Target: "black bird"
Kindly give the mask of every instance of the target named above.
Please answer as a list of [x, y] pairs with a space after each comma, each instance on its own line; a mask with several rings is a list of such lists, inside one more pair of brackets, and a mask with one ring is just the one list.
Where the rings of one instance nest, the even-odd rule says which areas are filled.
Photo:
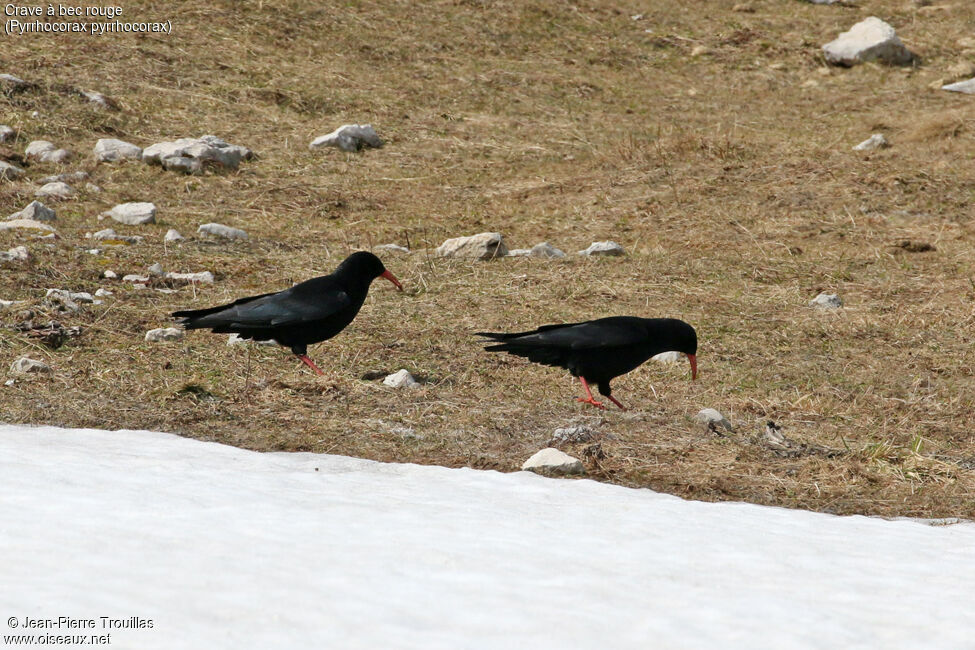
[[588, 382], [596, 383], [600, 393], [622, 409], [627, 409], [611, 395], [611, 380], [638, 367], [651, 357], [662, 352], [675, 351], [685, 354], [691, 365], [692, 379], [696, 379], [697, 334], [692, 326], [678, 319], [649, 319], [625, 316], [616, 316], [578, 323], [547, 325], [532, 331], [517, 333], [476, 333], [498, 343], [483, 348], [488, 351], [507, 352], [546, 365], [565, 368], [581, 380], [587, 396], [576, 400], [604, 409], [603, 403], [594, 400]]
[[372, 281], [378, 277], [386, 278], [402, 291], [402, 286], [396, 277], [385, 268], [381, 260], [371, 253], [359, 251], [347, 257], [332, 274], [311, 279], [282, 291], [242, 298], [232, 303], [207, 309], [178, 311], [171, 314], [187, 329], [208, 328], [217, 333], [237, 333], [241, 338], [257, 340], [273, 340], [283, 346], [289, 347], [296, 356], [319, 375], [325, 374], [307, 357], [307, 346], [332, 338], [352, 322], [362, 306]]

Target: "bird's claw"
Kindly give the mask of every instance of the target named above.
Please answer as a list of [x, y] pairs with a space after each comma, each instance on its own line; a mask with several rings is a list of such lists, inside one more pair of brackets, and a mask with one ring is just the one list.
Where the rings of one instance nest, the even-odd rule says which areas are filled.
[[582, 403], [590, 404], [598, 408], [602, 409], [606, 408], [604, 404], [592, 398], [583, 398], [579, 397], [581, 398], [576, 398], [576, 401]]

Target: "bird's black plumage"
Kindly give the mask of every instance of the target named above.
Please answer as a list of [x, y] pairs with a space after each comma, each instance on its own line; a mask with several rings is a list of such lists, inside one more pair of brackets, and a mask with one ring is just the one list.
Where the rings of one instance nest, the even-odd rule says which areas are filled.
[[368, 252], [356, 252], [344, 260], [332, 274], [311, 279], [283, 291], [242, 298], [232, 303], [206, 309], [177, 311], [172, 314], [187, 329], [209, 329], [218, 333], [236, 333], [243, 338], [257, 340], [273, 340], [289, 348], [314, 370], [321, 372], [306, 357], [308, 345], [332, 338], [350, 324], [360, 310], [372, 281], [378, 277], [385, 277], [402, 289], [398, 280], [386, 269], [379, 258]]
[[581, 378], [588, 394], [588, 382], [597, 384], [599, 392], [620, 405], [611, 395], [611, 380], [638, 367], [651, 357], [662, 352], [673, 351], [684, 353], [691, 360], [692, 371], [696, 377], [697, 334], [693, 327], [681, 320], [668, 318], [648, 319], [636, 317], [618, 316], [577, 323], [547, 325], [531, 331], [516, 333], [484, 333], [477, 333], [498, 343], [484, 347], [488, 351], [507, 352], [545, 365], [566, 368], [572, 375]]

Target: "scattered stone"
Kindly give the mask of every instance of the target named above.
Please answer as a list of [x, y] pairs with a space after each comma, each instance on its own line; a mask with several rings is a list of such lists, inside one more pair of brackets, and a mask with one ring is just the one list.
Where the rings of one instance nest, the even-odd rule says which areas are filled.
[[151, 223], [155, 223], [156, 207], [153, 203], [147, 202], [131, 202], [118, 205], [103, 215], [110, 217], [118, 222], [129, 225], [139, 225]]
[[0, 160], [0, 180], [9, 181], [13, 181], [18, 179], [24, 175], [25, 171], [21, 168], [5, 161]]
[[265, 346], [275, 346], [279, 345], [275, 340], [255, 340], [242, 338], [236, 333], [232, 333], [228, 338], [227, 345], [230, 346], [247, 344], [251, 344]]
[[151, 279], [147, 276], [143, 276], [138, 274], [128, 274], [122, 277], [122, 281], [130, 283], [137, 285], [141, 284], [143, 289], [145, 286], [149, 281]]
[[185, 239], [183, 235], [178, 231], [174, 229], [169, 229], [164, 237], [164, 242], [170, 242], [181, 241]]
[[810, 301], [810, 305], [822, 309], [837, 309], [842, 307], [843, 303], [840, 297], [836, 294], [829, 294], [821, 293], [812, 300]]
[[55, 229], [45, 223], [29, 219], [12, 219], [5, 221], [0, 221], [0, 231], [18, 229], [28, 229], [37, 230], [51, 234], [56, 234]]
[[592, 441], [596, 437], [596, 433], [589, 425], [583, 424], [579, 424], [566, 427], [558, 428], [553, 432], [552, 443], [579, 443]]
[[115, 100], [97, 91], [81, 91], [81, 94], [90, 102], [102, 108], [110, 110], [119, 110], [119, 106]]
[[117, 273], [111, 270], [106, 270], [102, 273], [102, 277], [106, 279], [117, 279], [118, 277]]
[[507, 254], [508, 257], [525, 257], [529, 256], [531, 252], [530, 249], [510, 249]]
[[98, 240], [107, 245], [127, 245], [138, 244], [143, 241], [143, 237], [139, 236], [131, 236], [119, 235], [111, 227], [97, 232], [92, 235], [94, 239]]
[[74, 172], [69, 172], [48, 176], [38, 180], [37, 183], [41, 185], [49, 183], [59, 182], [72, 183], [79, 183], [89, 179], [89, 173], [82, 171], [76, 171]]
[[161, 276], [165, 273], [161, 264], [159, 263], [155, 263], [149, 267], [148, 271], [150, 275]]
[[546, 242], [538, 243], [530, 249], [530, 256], [540, 258], [563, 258], [567, 255], [562, 251]]
[[247, 240], [249, 237], [246, 231], [217, 223], [208, 223], [199, 226], [197, 230], [197, 234], [210, 235], [231, 240]]
[[15, 301], [0, 299], [0, 310], [6, 309], [18, 304], [22, 303], [24, 301]]
[[150, 275], [157, 276], [176, 283], [183, 283], [190, 284], [194, 283], [207, 284], [213, 284], [215, 280], [213, 273], [206, 271], [192, 273], [170, 272], [164, 271], [160, 263], [156, 263], [149, 267], [148, 272]]
[[71, 151], [62, 148], [58, 148], [52, 143], [48, 141], [38, 140], [30, 142], [25, 150], [25, 157], [30, 160], [34, 160], [43, 163], [49, 163], [62, 164], [68, 161], [73, 155]]
[[78, 303], [89, 304], [100, 304], [100, 301], [96, 301], [90, 293], [84, 292], [73, 292], [62, 289], [48, 289], [45, 298], [45, 302], [63, 312], [75, 312], [79, 311], [80, 307]]
[[449, 239], [445, 241], [435, 250], [438, 257], [453, 257], [483, 259], [491, 259], [508, 255], [508, 250], [504, 243], [502, 234], [494, 232], [487, 232], [474, 235]]
[[975, 94], [975, 78], [968, 80], [945, 85], [941, 87], [942, 90], [967, 94]]
[[650, 360], [663, 364], [672, 364], [680, 362], [682, 355], [680, 352], [672, 351], [668, 351], [653, 356]]
[[30, 254], [27, 248], [23, 246], [18, 246], [13, 248], [12, 248], [5, 252], [0, 252], [0, 262], [19, 262], [28, 261], [30, 258]]
[[558, 475], [581, 474], [585, 472], [581, 461], [557, 449], [550, 447], [541, 450], [524, 462], [520, 469], [548, 475]]
[[52, 209], [47, 207], [42, 203], [35, 200], [28, 204], [24, 209], [9, 216], [8, 220], [22, 219], [38, 221], [56, 221], [56, 212]]
[[[199, 138], [184, 138], [169, 142], [156, 143], [142, 151], [142, 161], [148, 164], [158, 164], [167, 169], [177, 169], [184, 172], [183, 167], [188, 164], [199, 170], [204, 165], [213, 165], [234, 170], [238, 168], [241, 161], [251, 159], [253, 155], [252, 151], [246, 147], [230, 144], [214, 135], [206, 135]], [[181, 161], [165, 162], [171, 158], [186, 158], [196, 161], [195, 165]]]
[[911, 64], [916, 58], [902, 43], [891, 26], [879, 18], [871, 16], [853, 26], [850, 30], [841, 34], [838, 38], [822, 47], [827, 62], [834, 65], [850, 67], [859, 63], [876, 60], [890, 64], [898, 65]]
[[587, 249], [578, 252], [579, 255], [588, 256], [622, 256], [626, 254], [623, 247], [613, 241], [605, 241], [601, 242], [593, 242]]
[[189, 175], [198, 174], [202, 172], [203, 164], [199, 159], [192, 158], [185, 156], [171, 156], [162, 159], [160, 164], [165, 170], [183, 173]]
[[8, 90], [17, 91], [25, 89], [31, 86], [31, 84], [13, 75], [5, 73], [0, 74], [0, 86]]
[[877, 149], [889, 147], [889, 143], [883, 134], [876, 133], [873, 134], [866, 140], [853, 147], [853, 151], [872, 151]]
[[66, 200], [74, 197], [76, 194], [75, 190], [69, 185], [63, 182], [51, 182], [45, 184], [35, 191], [35, 196], [41, 198], [45, 197], [56, 200]]
[[21, 357], [12, 363], [10, 367], [11, 372], [18, 374], [37, 373], [49, 373], [53, 370], [48, 365], [40, 361], [32, 359], [28, 357]]
[[405, 388], [415, 388], [421, 386], [406, 369], [402, 369], [385, 377], [382, 384], [398, 389]]
[[17, 132], [11, 127], [7, 125], [0, 125], [0, 143], [8, 142], [16, 138]]
[[718, 426], [729, 432], [733, 432], [734, 430], [730, 422], [718, 411], [712, 408], [705, 408], [695, 415], [695, 420], [703, 423], [711, 430], [717, 431]]
[[94, 148], [94, 155], [97, 161], [102, 162], [112, 162], [127, 159], [132, 159], [139, 160], [142, 156], [142, 148], [130, 143], [116, 139], [99, 139]]
[[96, 290], [94, 295], [97, 297], [105, 297], [115, 295], [112, 291], [102, 288]]
[[370, 124], [363, 125], [355, 124], [348, 124], [340, 127], [331, 133], [318, 137], [310, 143], [309, 148], [313, 150], [325, 147], [336, 147], [342, 150], [351, 152], [360, 150], [365, 147], [379, 148], [383, 146], [383, 142]]
[[179, 328], [160, 328], [147, 331], [145, 335], [145, 341], [150, 342], [155, 342], [178, 341], [183, 339], [184, 335], [184, 331]]
[[382, 244], [374, 247], [374, 250], [383, 251], [396, 252], [406, 254], [410, 254], [411, 252], [409, 248], [395, 244]]

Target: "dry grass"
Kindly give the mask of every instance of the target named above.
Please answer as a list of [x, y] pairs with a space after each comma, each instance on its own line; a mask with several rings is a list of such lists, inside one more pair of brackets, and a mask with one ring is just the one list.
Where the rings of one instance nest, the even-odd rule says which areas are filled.
[[[975, 7], [958, 2], [918, 11], [902, 0], [865, 0], [856, 8], [755, 0], [753, 13], [732, 12], [733, 3], [678, 0], [579, 4], [554, 2], [353, 2], [339, 8], [296, 2], [126, 3], [124, 19], [172, 19], [173, 36], [5, 38], [0, 70], [37, 82], [36, 89], [0, 97], [0, 120], [21, 130], [15, 150], [38, 138], [87, 153], [98, 137], [117, 137], [141, 144], [212, 132], [260, 154], [237, 173], [184, 177], [140, 165], [79, 163], [104, 190], [58, 205], [60, 239], [52, 245], [29, 239], [33, 262], [0, 271], [0, 298], [30, 300], [38, 317], [83, 327], [84, 335], [52, 350], [15, 331], [16, 313], [0, 312], [0, 362], [27, 354], [48, 361], [54, 374], [22, 379], [0, 391], [3, 420], [64, 425], [161, 429], [261, 450], [312, 450], [381, 459], [512, 470], [550, 439], [554, 429], [583, 416], [605, 436], [564, 448], [585, 458], [591, 477], [703, 499], [737, 499], [835, 512], [928, 516], [975, 516], [975, 358], [971, 331], [975, 320], [973, 99], [927, 88], [970, 52], [955, 44], [975, 20]], [[448, 237], [498, 229], [515, 248], [546, 240], [569, 252], [611, 238], [631, 252], [625, 259], [471, 263], [433, 259], [427, 252], [385, 258], [409, 289], [403, 296], [377, 283], [357, 321], [339, 337], [310, 351], [328, 375], [317, 379], [282, 350], [228, 348], [222, 336], [193, 332], [180, 345], [143, 343], [144, 330], [165, 325], [172, 309], [208, 305], [322, 274], [352, 250], [392, 241], [422, 252]], [[646, 366], [616, 381], [617, 396], [635, 411], [594, 413], [571, 400], [579, 390], [565, 373], [482, 352], [469, 333], [612, 315], [680, 316], [699, 328], [702, 376], [691, 384], [686, 367]], [[818, 47], [866, 15], [885, 17], [925, 62], [913, 70], [867, 65], [844, 71], [824, 68]], [[84, 234], [107, 226], [96, 215], [122, 200], [153, 200], [159, 207], [159, 225], [115, 228], [148, 241], [91, 255]], [[141, 272], [154, 261], [173, 271], [215, 270], [217, 284], [165, 294], [98, 280], [102, 270]], [[350, 120], [375, 124], [389, 145], [356, 155], [306, 150], [310, 139]], [[41, 304], [46, 287], [93, 291], [101, 285], [116, 291], [105, 303], [70, 315], [54, 315]], [[243, 227], [253, 236], [247, 243], [161, 243], [167, 227], [189, 234], [209, 220]], [[423, 388], [402, 394], [361, 377], [404, 367], [423, 379]], [[691, 419], [703, 407], [717, 407], [738, 425], [734, 435], [706, 431]], [[0, 183], [0, 205], [7, 215], [30, 201], [33, 185]], [[120, 101], [122, 112], [99, 112], [70, 89], [99, 89]], [[847, 307], [837, 314], [811, 311], [807, 301], [821, 291], [841, 293]], [[885, 131], [894, 146], [865, 156], [849, 150], [874, 131]], [[772, 419], [793, 444], [784, 450], [766, 444], [763, 431]], [[0, 233], [3, 249], [22, 242], [25, 235]], [[59, 170], [34, 164], [33, 178]]]

